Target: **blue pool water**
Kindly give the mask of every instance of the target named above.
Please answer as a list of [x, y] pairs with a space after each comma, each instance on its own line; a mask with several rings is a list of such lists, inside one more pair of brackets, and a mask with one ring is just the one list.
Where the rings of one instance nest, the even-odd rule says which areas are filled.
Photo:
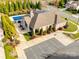
[[13, 16], [11, 17], [15, 20], [13, 21], [18, 21], [23, 19], [23, 16]]

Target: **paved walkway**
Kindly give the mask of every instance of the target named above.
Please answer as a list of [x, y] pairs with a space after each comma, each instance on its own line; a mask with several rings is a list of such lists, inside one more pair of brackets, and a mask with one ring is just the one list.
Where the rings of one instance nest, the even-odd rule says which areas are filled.
[[4, 48], [2, 42], [0, 42], [0, 59], [5, 59], [5, 55]]
[[[16, 29], [19, 35], [18, 41], [19, 39], [20, 41], [19, 47], [18, 45], [16, 48], [16, 50], [18, 55], [18, 59], [26, 59], [26, 57], [22, 48], [22, 47], [26, 47], [22, 44], [24, 44], [27, 42], [22, 34], [23, 33], [20, 33], [18, 29]], [[26, 45], [27, 45], [28, 44], [26, 44]]]
[[19, 35], [18, 41], [19, 39], [20, 41], [20, 43], [25, 42], [26, 42], [26, 41], [22, 33], [17, 29], [16, 29]]
[[55, 36], [56, 34], [56, 36], [54, 37], [64, 45], [67, 46], [75, 41], [73, 40], [69, 37], [65, 35], [61, 32], [56, 32]]

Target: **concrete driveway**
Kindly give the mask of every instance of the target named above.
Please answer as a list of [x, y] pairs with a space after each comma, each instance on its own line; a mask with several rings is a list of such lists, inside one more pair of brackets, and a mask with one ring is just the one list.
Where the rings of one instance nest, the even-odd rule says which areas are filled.
[[46, 55], [47, 56], [49, 54], [53, 54], [54, 53], [60, 49], [61, 49], [65, 46], [63, 45], [59, 42], [59, 41], [54, 38], [52, 38], [50, 39], [36, 45], [26, 49], [24, 51], [26, 55], [27, 59], [44, 59]]
[[4, 48], [2, 42], [0, 42], [0, 59], [5, 59], [5, 55]]
[[[27, 58], [27, 59], [79, 59], [79, 41], [73, 42], [73, 43], [67, 46], [64, 46], [57, 39], [54, 38], [52, 38], [37, 45], [33, 46], [29, 48], [24, 50], [25, 54]], [[48, 58], [47, 56], [49, 56]], [[46, 57], [47, 57], [47, 58]]]
[[63, 49], [56, 51], [53, 55], [48, 58], [45, 59], [79, 59], [79, 41], [77, 41], [71, 44], [66, 47], [63, 48]]

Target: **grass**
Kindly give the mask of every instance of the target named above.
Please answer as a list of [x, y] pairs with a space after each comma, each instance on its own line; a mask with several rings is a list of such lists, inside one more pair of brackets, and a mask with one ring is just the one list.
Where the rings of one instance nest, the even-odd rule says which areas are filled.
[[10, 52], [13, 50], [13, 47], [9, 45], [5, 45], [4, 47], [6, 59], [16, 59], [16, 57], [11, 56]]
[[71, 34], [74, 36], [71, 38], [75, 39], [79, 38], [79, 33], [75, 33], [77, 34]]
[[64, 12], [68, 13], [68, 14], [72, 15], [72, 13], [66, 10]]
[[79, 33], [74, 34], [68, 33], [63, 33], [73, 39], [78, 39], [79, 37]]
[[26, 33], [24, 34], [23, 34], [26, 40], [29, 41], [31, 37], [29, 34], [30, 33]]
[[64, 29], [64, 31], [73, 32], [77, 30], [77, 28], [78, 30], [77, 25], [74, 24], [69, 21], [68, 24], [68, 28]]
[[[67, 29], [64, 29], [64, 31], [71, 32], [73, 32], [77, 30], [77, 28], [78, 30], [77, 25], [79, 25], [79, 24], [72, 20], [68, 19], [69, 20], [68, 25], [69, 25]], [[73, 39], [75, 39], [79, 38], [79, 33], [74, 34], [70, 33], [63, 33]], [[63, 16], [62, 19], [65, 19]], [[76, 24], [73, 24], [74, 22]], [[71, 23], [72, 21], [73, 23]]]

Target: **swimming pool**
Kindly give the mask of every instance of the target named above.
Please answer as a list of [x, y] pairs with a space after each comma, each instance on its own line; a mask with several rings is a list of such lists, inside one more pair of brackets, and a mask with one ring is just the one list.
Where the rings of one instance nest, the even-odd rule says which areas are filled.
[[14, 21], [18, 21], [23, 19], [23, 16], [21, 15], [17, 15], [19, 16], [12, 16], [12, 17]]

